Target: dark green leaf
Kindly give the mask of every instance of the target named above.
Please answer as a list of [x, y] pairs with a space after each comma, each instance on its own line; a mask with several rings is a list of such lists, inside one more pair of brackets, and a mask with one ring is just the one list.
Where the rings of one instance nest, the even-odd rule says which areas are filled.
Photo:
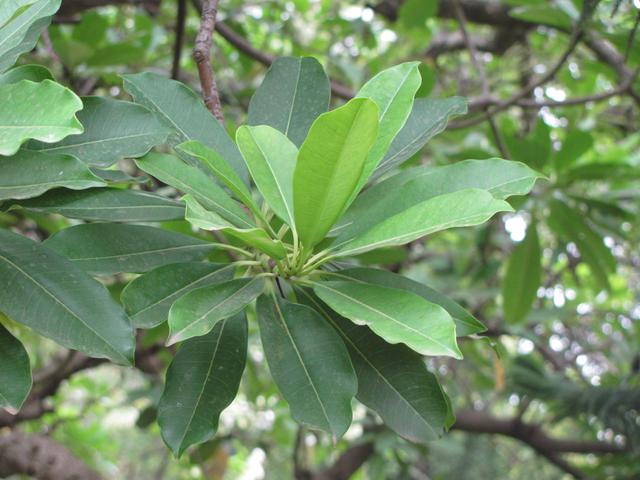
[[[31, 388], [32, 380], [29, 356], [21, 343], [0, 323], [0, 408], [7, 409], [10, 413], [15, 414], [21, 407]], [[3, 258], [0, 256], [0, 271], [2, 271], [1, 263]]]

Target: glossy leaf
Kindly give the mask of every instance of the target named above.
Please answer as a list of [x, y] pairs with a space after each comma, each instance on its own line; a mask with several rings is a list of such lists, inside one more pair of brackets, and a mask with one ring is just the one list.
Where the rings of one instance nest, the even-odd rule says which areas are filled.
[[147, 72], [137, 74], [123, 75], [125, 89], [133, 98], [135, 102], [147, 107], [158, 115], [159, 119], [173, 130], [174, 134], [169, 139], [169, 143], [173, 146], [189, 140], [196, 140], [219, 153], [245, 182], [248, 182], [248, 173], [238, 149], [220, 123], [207, 109], [200, 97], [188, 87], [181, 83], [156, 74]]
[[463, 357], [456, 344], [455, 325], [451, 317], [445, 309], [420, 297], [412, 292], [363, 282], [341, 281], [329, 281], [314, 283], [314, 292], [337, 313], [359, 325], [367, 325], [377, 334], [391, 344], [404, 343], [415, 351], [424, 355], [444, 355], [459, 359]]
[[351, 400], [357, 392], [357, 380], [347, 351], [340, 337], [316, 311], [306, 306], [272, 299], [266, 296], [258, 298], [257, 311], [263, 348], [273, 379], [290, 407], [293, 418], [298, 422], [310, 427], [326, 431], [339, 438], [348, 430], [352, 419]]
[[17, 203], [20, 207], [39, 212], [60, 214], [66, 217], [95, 221], [130, 222], [152, 222], [183, 219], [185, 210], [182, 204], [173, 200], [155, 194], [139, 191], [108, 188], [101, 188], [78, 191], [58, 189], [36, 198]]
[[179, 263], [162, 266], [138, 277], [127, 285], [121, 295], [121, 300], [135, 328], [152, 328], [166, 321], [172, 304], [183, 295], [198, 288], [231, 280], [236, 266], [204, 262], [190, 262], [188, 263]]
[[29, 327], [65, 347], [81, 351], [91, 356], [105, 358], [121, 364], [131, 364], [135, 345], [133, 330], [123, 310], [112, 298], [104, 286], [90, 277], [74, 264], [63, 258], [47, 247], [21, 236], [5, 230], [0, 230], [0, 310], [12, 319]]
[[68, 259], [84, 270], [96, 274], [112, 274], [126, 272], [142, 273], [167, 264], [199, 260], [206, 257], [213, 247], [210, 243], [192, 237], [149, 226], [103, 223], [77, 225], [60, 231], [44, 242], [46, 246]]
[[329, 80], [322, 66], [316, 59], [309, 57], [296, 58], [292, 57], [280, 57], [274, 61], [267, 72], [263, 81], [252, 97], [249, 105], [248, 120], [248, 125], [268, 125], [283, 133], [298, 147], [302, 144], [311, 125], [317, 116], [325, 112], [328, 107], [331, 93]]
[[402, 344], [392, 345], [386, 342], [365, 326], [358, 326], [336, 314], [310, 294], [303, 292], [301, 296], [305, 302], [321, 313], [340, 335], [348, 349], [358, 380], [358, 400], [378, 413], [386, 425], [405, 438], [414, 442], [425, 442], [436, 439], [441, 435], [444, 429], [447, 412], [447, 402], [436, 377], [428, 371], [423, 358]]
[[531, 223], [527, 229], [525, 237], [516, 247], [509, 257], [502, 290], [503, 308], [506, 321], [513, 324], [522, 322], [530, 311], [538, 289], [541, 284], [542, 268], [542, 253], [535, 223]]
[[15, 67], [3, 74], [0, 74], [0, 85], [4, 85], [17, 83], [23, 80], [28, 80], [34, 82], [40, 82], [44, 80], [54, 80], [53, 76], [47, 68], [41, 65], [23, 65]]
[[375, 103], [368, 99], [353, 99], [343, 106], [327, 113], [320, 115], [313, 124], [306, 139], [300, 149], [293, 177], [293, 187], [295, 222], [300, 238], [304, 246], [309, 248], [322, 240], [331, 227], [347, 207], [361, 174], [368, 153], [375, 140], [378, 126], [378, 109]]
[[[82, 133], [83, 127], [75, 116], [76, 112], [82, 108], [82, 102], [72, 91], [50, 80], [45, 80], [39, 83], [24, 80], [14, 84], [0, 85], [0, 103], [2, 107], [0, 111], [0, 155], [12, 155], [16, 153], [22, 143], [31, 138], [37, 139], [49, 143], [58, 141], [69, 135]], [[55, 105], [55, 108], [44, 108], [44, 105]]]
[[[29, 356], [20, 341], [16, 338], [0, 323], [0, 408], [6, 409], [11, 413], [15, 414], [21, 407], [31, 388], [32, 380]], [[2, 257], [0, 257], [0, 266], [2, 262]]]
[[247, 345], [247, 322], [244, 314], [239, 314], [231, 318], [219, 322], [213, 330], [206, 335], [188, 340], [183, 344], [173, 360], [167, 372], [166, 385], [158, 406], [158, 421], [164, 441], [178, 458], [191, 445], [202, 443], [212, 438], [217, 430], [220, 413], [235, 399], [246, 363]]
[[278, 216], [290, 226], [294, 227], [293, 212], [293, 174], [298, 153], [296, 146], [283, 134], [269, 126], [257, 126], [253, 127], [243, 126], [237, 130], [236, 140], [253, 179], [258, 189], [267, 203]]
[[401, 245], [438, 231], [455, 227], [471, 226], [483, 223], [497, 212], [512, 211], [511, 206], [507, 202], [494, 198], [488, 191], [476, 189], [467, 189], [452, 193], [436, 196], [411, 207], [404, 211], [386, 219], [352, 240], [335, 246], [338, 256], [354, 255], [377, 248], [393, 245]]
[[136, 161], [138, 167], [159, 180], [185, 193], [190, 194], [209, 209], [216, 212], [234, 225], [245, 228], [251, 228], [255, 226], [241, 206], [231, 198], [226, 192], [201, 170], [187, 164], [175, 156], [157, 153], [151, 153]]
[[170, 334], [167, 345], [186, 340], [190, 338], [204, 335], [211, 331], [218, 322], [234, 315], [241, 311], [250, 303], [261, 294], [264, 289], [264, 279], [259, 277], [252, 278], [242, 278], [196, 289], [179, 298], [172, 306], [169, 313], [169, 322]]
[[99, 97], [86, 97], [82, 99], [83, 109], [78, 114], [78, 119], [84, 127], [84, 133], [68, 137], [55, 144], [32, 142], [27, 148], [46, 152], [70, 154], [90, 165], [104, 167], [109, 166], [123, 158], [136, 158], [145, 154], [154, 146], [165, 142], [171, 130], [165, 125], [148, 109], [134, 103]]
[[71, 189], [86, 189], [92, 187], [99, 187], [105, 185], [103, 181], [89, 170], [86, 165], [73, 157], [66, 155], [50, 155], [22, 150], [12, 157], [0, 157], [0, 200], [7, 199], [24, 199], [36, 197], [53, 188], [64, 187]]

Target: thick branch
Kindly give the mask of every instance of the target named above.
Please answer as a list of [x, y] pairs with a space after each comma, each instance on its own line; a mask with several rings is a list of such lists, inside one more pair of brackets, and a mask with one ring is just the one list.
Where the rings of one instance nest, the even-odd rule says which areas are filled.
[[311, 480], [347, 480], [374, 454], [374, 446], [372, 442], [368, 442], [355, 445], [346, 450], [331, 466], [311, 476]]
[[184, 34], [187, 11], [187, 7], [186, 0], [177, 0], [177, 12], [174, 36], [173, 62], [171, 78], [178, 80], [180, 72], [180, 62], [182, 54], [182, 50], [184, 41]]
[[197, 65], [203, 95], [206, 106], [219, 121], [224, 124], [224, 119], [221, 108], [219, 94], [211, 63], [211, 54], [212, 34], [215, 27], [217, 12], [218, 0], [204, 0], [202, 8], [202, 16], [200, 29], [195, 41], [193, 57]]

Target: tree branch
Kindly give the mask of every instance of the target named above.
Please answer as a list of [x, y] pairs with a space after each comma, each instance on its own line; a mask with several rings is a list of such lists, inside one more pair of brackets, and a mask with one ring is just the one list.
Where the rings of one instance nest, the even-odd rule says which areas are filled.
[[182, 54], [182, 50], [184, 41], [184, 34], [187, 10], [186, 0], [177, 0], [177, 12], [174, 36], [175, 35], [173, 54], [173, 58], [171, 78], [177, 80], [179, 79], [180, 71], [180, 62]]

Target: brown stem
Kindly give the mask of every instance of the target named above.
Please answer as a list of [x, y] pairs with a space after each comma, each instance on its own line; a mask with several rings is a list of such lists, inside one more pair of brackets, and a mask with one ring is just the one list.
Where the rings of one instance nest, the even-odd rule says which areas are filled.
[[177, 0], [177, 14], [175, 28], [175, 36], [173, 54], [172, 73], [171, 78], [176, 80], [179, 79], [180, 71], [180, 63], [184, 41], [185, 24], [187, 13], [187, 7], [186, 0]]

